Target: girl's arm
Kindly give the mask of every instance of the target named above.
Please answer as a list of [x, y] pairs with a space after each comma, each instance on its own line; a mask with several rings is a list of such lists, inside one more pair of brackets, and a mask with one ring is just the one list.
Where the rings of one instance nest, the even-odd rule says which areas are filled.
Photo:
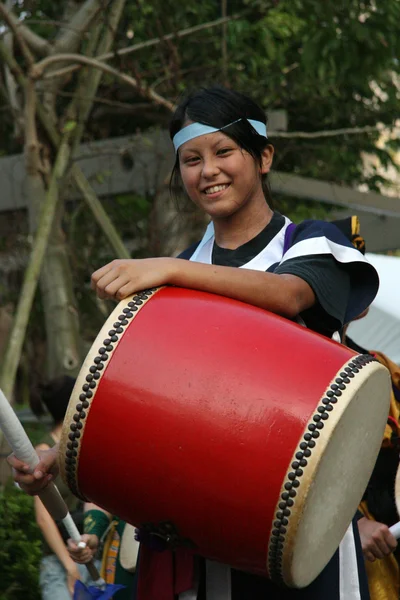
[[[80, 578], [79, 571], [75, 563], [69, 555], [68, 551], [56, 524], [38, 497], [34, 497], [34, 504], [36, 521], [44, 538], [52, 551], [57, 557], [66, 570], [68, 588], [72, 596], [75, 581]], [[36, 448], [40, 450], [46, 450], [50, 447], [42, 443]]]
[[120, 300], [136, 292], [153, 287], [169, 284], [225, 296], [259, 307], [288, 318], [293, 318], [303, 311], [313, 306], [316, 300], [313, 290], [308, 283], [294, 275], [281, 275], [248, 269], [211, 265], [172, 258], [154, 258], [138, 260], [116, 260], [104, 266], [92, 275], [92, 285], [101, 299], [113, 297]]

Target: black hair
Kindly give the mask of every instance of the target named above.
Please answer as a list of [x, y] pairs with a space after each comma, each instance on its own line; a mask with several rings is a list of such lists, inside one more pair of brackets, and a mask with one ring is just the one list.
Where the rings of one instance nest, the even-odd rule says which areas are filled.
[[[171, 120], [169, 129], [171, 139], [183, 128], [188, 120], [200, 123], [220, 129], [261, 164], [263, 152], [269, 143], [268, 139], [258, 134], [247, 119], [257, 120], [267, 124], [267, 118], [264, 110], [246, 95], [218, 86], [203, 88], [188, 95], [178, 106]], [[178, 152], [170, 181], [170, 190], [173, 195], [181, 183]], [[266, 176], [262, 176], [263, 193], [270, 204], [271, 196]]]
[[32, 411], [36, 416], [40, 417], [47, 411], [51, 416], [55, 425], [61, 423], [64, 418], [72, 391], [75, 384], [75, 379], [69, 376], [65, 375], [53, 379], [47, 383], [39, 385], [35, 390], [32, 390], [30, 397], [30, 406]]

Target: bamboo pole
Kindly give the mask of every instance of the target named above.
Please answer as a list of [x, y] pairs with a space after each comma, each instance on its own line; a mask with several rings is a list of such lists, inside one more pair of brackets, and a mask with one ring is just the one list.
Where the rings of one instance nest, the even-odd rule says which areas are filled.
[[64, 174], [67, 167], [69, 155], [69, 148], [66, 137], [61, 142], [51, 176], [50, 183], [41, 212], [29, 262], [26, 269], [13, 324], [10, 334], [0, 374], [0, 385], [7, 397], [11, 398], [16, 373], [21, 355], [30, 313], [38, 283], [47, 245], [49, 238], [58, 200], [58, 190], [59, 180]]

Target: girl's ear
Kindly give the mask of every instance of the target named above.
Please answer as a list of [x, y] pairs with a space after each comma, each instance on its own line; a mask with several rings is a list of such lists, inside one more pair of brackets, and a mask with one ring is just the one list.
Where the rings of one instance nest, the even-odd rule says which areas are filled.
[[274, 147], [270, 144], [265, 147], [262, 153], [261, 168], [261, 173], [263, 174], [267, 174], [270, 170], [272, 165], [274, 153]]

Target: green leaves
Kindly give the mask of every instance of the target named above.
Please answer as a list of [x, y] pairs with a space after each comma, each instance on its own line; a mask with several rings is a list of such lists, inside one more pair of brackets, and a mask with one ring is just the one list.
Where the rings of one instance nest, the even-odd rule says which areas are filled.
[[73, 120], [68, 120], [64, 125], [62, 131], [62, 133], [72, 132], [76, 127], [77, 126], [77, 122]]
[[22, 492], [11, 483], [0, 494], [0, 545], [0, 563], [1, 567], [0, 590], [0, 600], [41, 600], [38, 588], [39, 564], [41, 556], [41, 540], [38, 528], [36, 524], [33, 508], [33, 499]]

